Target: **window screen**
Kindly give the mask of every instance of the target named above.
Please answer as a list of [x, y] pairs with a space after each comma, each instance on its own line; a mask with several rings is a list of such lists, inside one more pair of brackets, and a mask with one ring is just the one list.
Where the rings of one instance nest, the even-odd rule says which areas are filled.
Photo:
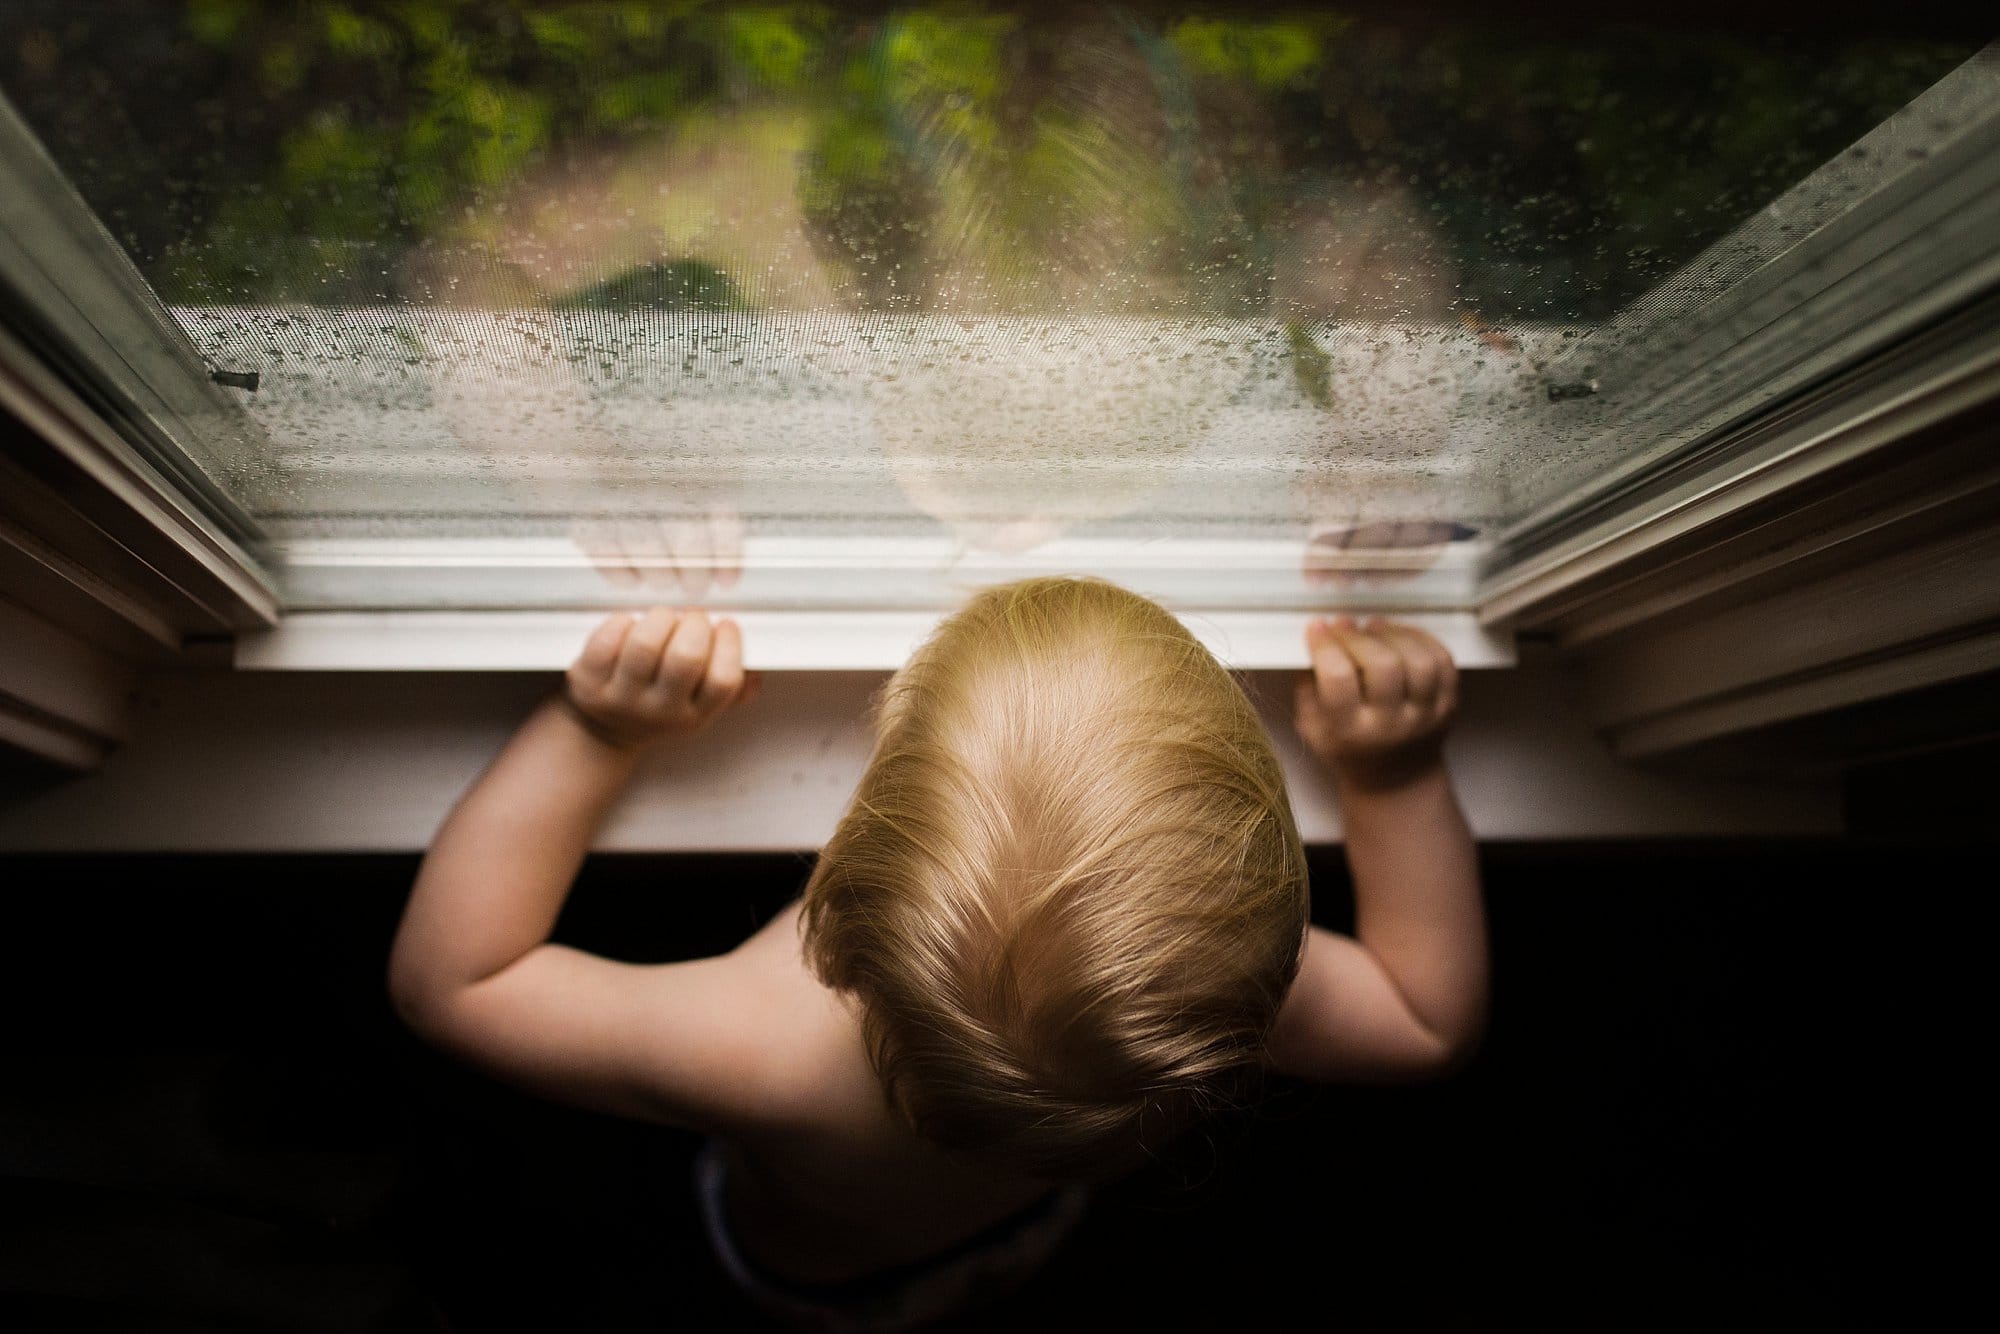
[[1992, 109], [1991, 71], [1967, 44], [1830, 32], [1790, 37], [1606, 28], [1582, 33], [1225, 7], [872, 8], [414, 3], [292, 5], [30, 2], [0, 15], [0, 88], [129, 263], [243, 428], [187, 452], [245, 514], [294, 607], [563, 606], [672, 594], [742, 605], [874, 606], [940, 603], [965, 584], [1041, 568], [1099, 572], [1182, 604], [1465, 606], [1494, 534], [1684, 442], [1687, 424], [1620, 394], [1794, 246]]

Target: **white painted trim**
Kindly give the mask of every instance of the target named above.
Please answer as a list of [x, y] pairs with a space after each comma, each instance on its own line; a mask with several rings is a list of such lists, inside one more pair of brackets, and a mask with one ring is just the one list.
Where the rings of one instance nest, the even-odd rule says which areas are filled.
[[[290, 614], [273, 629], [238, 636], [234, 664], [239, 669], [262, 671], [556, 671], [568, 666], [604, 611], [550, 612], [315, 612]], [[770, 671], [891, 670], [901, 665], [947, 613], [940, 611], [858, 612], [736, 611], [712, 607], [712, 614], [728, 615], [743, 627], [747, 667]], [[1307, 612], [1183, 612], [1182, 622], [1227, 666], [1243, 670], [1305, 668]], [[1481, 626], [1472, 613], [1415, 613], [1396, 616], [1437, 636], [1463, 668], [1512, 667], [1516, 653], [1511, 633]]]
[[1474, 540], [1413, 549], [1321, 548], [1308, 543], [1305, 531], [1281, 537], [1054, 537], [1017, 552], [973, 548], [949, 535], [749, 533], [709, 547], [717, 533], [674, 536], [662, 525], [635, 524], [639, 538], [613, 555], [594, 554], [570, 536], [282, 538], [275, 548], [291, 613], [362, 610], [420, 612], [633, 607], [656, 602], [717, 604], [738, 611], [928, 611], [958, 606], [976, 589], [1034, 576], [1097, 575], [1171, 607], [1309, 613], [1337, 606], [1357, 612], [1460, 610], [1467, 607], [1484, 547]]
[[1900, 373], [1786, 412], [1750, 431], [1743, 450], [1642, 506], [1627, 511], [1549, 549], [1497, 569], [1481, 586], [1478, 600], [1483, 620], [1535, 623], [1538, 612], [1570, 590], [1644, 558], [1667, 543], [1691, 537], [1759, 504], [1797, 489], [1829, 471], [1906, 440], [1914, 434], [2000, 397], [2000, 329], [1987, 329], [1983, 335], [1941, 349]]
[[[174, 671], [155, 674], [143, 686], [129, 741], [110, 756], [101, 772], [0, 802], [0, 851], [309, 852], [413, 851], [426, 846], [454, 802], [557, 681], [553, 673], [450, 673]], [[1839, 830], [1839, 791], [1830, 778], [1801, 784], [1721, 781], [1645, 771], [1617, 760], [1587, 725], [1568, 672], [1536, 652], [1517, 671], [1469, 673], [1446, 754], [1472, 828], [1481, 840], [1825, 835]], [[869, 755], [868, 711], [883, 672], [793, 672], [771, 680], [756, 701], [696, 736], [655, 752], [611, 814], [594, 845], [605, 851], [809, 851], [822, 845], [849, 801]], [[1337, 794], [1292, 730], [1290, 674], [1249, 673], [1243, 679], [1272, 736], [1304, 839], [1327, 844], [1343, 837]]]
[[[1019, 552], [976, 549], [948, 536], [822, 536], [764, 533], [740, 537], [728, 558], [747, 571], [792, 568], [870, 572], [943, 572], [969, 582], [1096, 569], [1142, 574], [1159, 571], [1208, 570], [1298, 576], [1308, 548], [1304, 529], [1285, 538], [1113, 537], [1056, 537]], [[344, 537], [279, 539], [278, 550], [287, 567], [461, 569], [591, 569], [598, 563], [574, 540], [563, 537]], [[1413, 550], [1390, 548], [1314, 549], [1315, 567], [1344, 572], [1442, 572], [1456, 579], [1479, 566], [1485, 547], [1480, 543], [1461, 542]], [[679, 563], [698, 567], [725, 559], [720, 551], [677, 557], [665, 547], [663, 533], [655, 550], [619, 556], [619, 563], [671, 573]]]

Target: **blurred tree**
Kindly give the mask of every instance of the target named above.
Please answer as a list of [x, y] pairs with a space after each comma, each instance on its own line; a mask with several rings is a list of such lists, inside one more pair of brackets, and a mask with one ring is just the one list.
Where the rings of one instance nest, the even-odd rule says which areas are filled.
[[[1287, 258], [1365, 212], [1381, 227], [1436, 236], [1396, 262], [1432, 265], [1428, 280], [1370, 301], [1384, 319], [1436, 306], [1435, 287], [1485, 321], [1600, 319], [1651, 286], [1970, 54], [1969, 48], [1841, 34], [1730, 36], [1602, 30], [1567, 44], [1481, 26], [1417, 27], [1316, 11], [1175, 16], [1160, 8], [1011, 11], [957, 3], [846, 15], [826, 5], [390, 0], [275, 5], [242, 0], [17, 0], [0, 13], [0, 81], [168, 301], [362, 304], [436, 296], [398, 289], [410, 250], [447, 243], [475, 256], [500, 242], [517, 182], [554, 161], [687, 134], [687, 154], [714, 152], [715, 136], [803, 124], [788, 183], [818, 263], [840, 276], [840, 299], [859, 308], [1327, 315], [1285, 295]], [[702, 253], [657, 255], [650, 299], [749, 304], [774, 287]], [[577, 275], [573, 301], [609, 282], [617, 271]]]

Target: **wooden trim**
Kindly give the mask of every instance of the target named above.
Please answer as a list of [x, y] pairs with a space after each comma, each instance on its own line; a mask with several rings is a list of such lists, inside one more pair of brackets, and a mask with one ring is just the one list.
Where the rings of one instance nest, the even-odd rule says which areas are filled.
[[0, 744], [25, 752], [64, 769], [82, 772], [97, 769], [108, 755], [109, 747], [105, 742], [61, 726], [20, 707], [0, 696]]
[[100, 760], [106, 746], [125, 735], [137, 672], [129, 665], [11, 602], [0, 598], [0, 710], [12, 720], [5, 738], [58, 763], [80, 768]]
[[1909, 466], [1870, 471], [1813, 499], [1800, 497], [1797, 509], [1765, 521], [1752, 523], [1735, 536], [1688, 552], [1667, 555], [1645, 569], [1631, 573], [1612, 596], [1602, 594], [1550, 608], [1545, 623], [1565, 648], [1582, 648], [1626, 630], [1669, 621], [1676, 614], [1726, 595], [1756, 596], [1905, 549], [1935, 533], [1954, 531], [2000, 511], [2000, 461], [1988, 462], [1994, 442], [1970, 439], [1954, 461], [1931, 454]]
[[280, 610], [275, 589], [247, 552], [192, 511], [170, 485], [150, 472], [103, 420], [12, 337], [0, 329], [0, 411], [12, 416], [46, 452], [40, 460], [15, 459], [65, 500], [152, 569], [162, 590], [172, 590], [207, 611], [207, 619], [242, 628], [275, 623]]
[[[1981, 518], [1886, 551], [1878, 543], [1842, 553], [1843, 563], [1816, 576], [1731, 602], [1728, 590], [1710, 590], [1676, 616], [1637, 624], [1594, 644], [1582, 655], [1588, 709], [1622, 757], [1652, 758], [1781, 724], [2000, 670], [2000, 527], [1990, 506], [1981, 505]], [[1894, 749], [1894, 728], [1878, 728], [1869, 745]]]
[[[2000, 671], [2000, 629], [1880, 658], [1860, 660], [1741, 693], [1694, 704], [1610, 729], [1613, 749], [1623, 758], [1640, 760], [1679, 751], [1722, 737], [1746, 733], [1805, 717]], [[1875, 760], [1903, 752], [1893, 731], [1878, 744], [1885, 749], [1866, 757]], [[1934, 749], [1939, 743], [1931, 738], [1916, 749]]]

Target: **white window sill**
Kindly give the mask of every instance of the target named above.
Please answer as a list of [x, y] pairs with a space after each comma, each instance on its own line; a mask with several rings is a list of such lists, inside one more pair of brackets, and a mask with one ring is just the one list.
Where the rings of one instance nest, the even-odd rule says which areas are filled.
[[[98, 772], [0, 802], [0, 851], [414, 852], [426, 846], [454, 802], [555, 682], [548, 672], [198, 671], [157, 673], [140, 690], [130, 735]], [[1544, 655], [1530, 652], [1517, 670], [1469, 673], [1447, 751], [1470, 825], [1481, 841], [1829, 835], [1840, 828], [1839, 788], [1831, 779], [1796, 786], [1696, 778], [1642, 770], [1616, 760], [1579, 711], [1574, 680]], [[880, 671], [795, 672], [771, 681], [755, 703], [684, 743], [657, 752], [610, 816], [594, 845], [601, 851], [812, 851], [830, 836], [866, 765], [871, 743], [867, 720]], [[1336, 795], [1293, 731], [1291, 674], [1250, 672], [1243, 679], [1272, 737], [1305, 840], [1336, 843], [1344, 836]]]
[[[558, 671], [570, 663], [604, 611], [504, 612], [396, 612], [309, 612], [288, 614], [274, 629], [239, 636], [233, 664], [239, 669], [266, 671]], [[714, 611], [734, 618], [744, 630], [746, 666], [767, 671], [877, 671], [898, 668], [947, 613], [940, 611]], [[1183, 614], [1183, 622], [1225, 665], [1242, 671], [1306, 667], [1305, 629], [1312, 616], [1298, 612], [1215, 611]], [[1472, 613], [1398, 614], [1397, 619], [1429, 631], [1444, 644], [1463, 669], [1512, 667], [1516, 659], [1512, 633], [1480, 625]]]

